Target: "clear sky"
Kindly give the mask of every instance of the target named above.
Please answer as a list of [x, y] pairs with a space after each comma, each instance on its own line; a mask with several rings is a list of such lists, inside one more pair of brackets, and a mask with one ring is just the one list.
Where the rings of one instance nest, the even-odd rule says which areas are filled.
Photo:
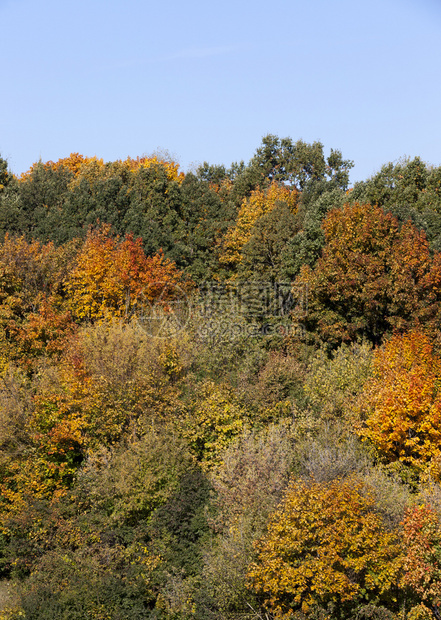
[[69, 3], [62, 0], [0, 0], [1, 50], [0, 152], [15, 173], [26, 171], [34, 161], [62, 158], [73, 152], [102, 157], [106, 161], [151, 153], [159, 148], [175, 154], [184, 171], [205, 160], [214, 165], [249, 159], [267, 133], [323, 143], [327, 155], [332, 147], [355, 162], [351, 182], [369, 177], [387, 162], [418, 155], [430, 164], [441, 165], [441, 0], [305, 0], [200, 2], [195, 0], [159, 2], [144, 0], [78, 0]]

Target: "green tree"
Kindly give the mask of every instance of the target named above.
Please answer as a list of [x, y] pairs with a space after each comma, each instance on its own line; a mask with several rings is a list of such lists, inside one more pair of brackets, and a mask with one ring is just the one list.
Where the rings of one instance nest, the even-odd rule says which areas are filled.
[[0, 191], [2, 191], [9, 183], [12, 179], [13, 175], [9, 173], [7, 160], [3, 159], [0, 155]]
[[349, 170], [353, 166], [353, 162], [343, 159], [340, 151], [331, 149], [330, 155], [326, 159], [323, 153], [323, 144], [319, 142], [309, 144], [300, 139], [294, 143], [291, 138], [279, 138], [275, 135], [269, 134], [262, 139], [262, 144], [257, 150], [255, 155], [250, 162], [250, 167], [259, 173], [261, 177], [288, 183], [303, 191], [309, 184], [327, 179], [333, 181], [337, 186], [346, 189], [349, 182]]
[[251, 279], [273, 282], [282, 280], [287, 260], [286, 247], [297, 231], [296, 217], [286, 203], [280, 203], [273, 209], [259, 218], [251, 231], [251, 236], [242, 249], [242, 260], [239, 267], [239, 277], [244, 280]]
[[441, 250], [441, 167], [432, 167], [422, 161], [418, 156], [413, 159], [404, 159], [396, 163], [385, 164], [378, 173], [365, 181], [356, 183], [348, 197], [351, 202], [366, 202], [380, 206], [387, 212], [391, 212], [399, 221], [404, 222], [411, 219], [418, 228], [425, 231], [432, 249], [437, 251]]

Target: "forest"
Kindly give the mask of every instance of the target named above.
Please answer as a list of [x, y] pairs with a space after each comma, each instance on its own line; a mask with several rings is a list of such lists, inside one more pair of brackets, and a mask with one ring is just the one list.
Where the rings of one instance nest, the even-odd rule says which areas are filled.
[[159, 154], [109, 162], [75, 153], [57, 161], [38, 162], [20, 176], [11, 173], [4, 158], [0, 165], [0, 620], [441, 620], [441, 169], [414, 157], [384, 164], [375, 175], [350, 187], [349, 176], [353, 163], [335, 149], [271, 135], [265, 136], [250, 161], [224, 166], [205, 163], [185, 174], [169, 156]]

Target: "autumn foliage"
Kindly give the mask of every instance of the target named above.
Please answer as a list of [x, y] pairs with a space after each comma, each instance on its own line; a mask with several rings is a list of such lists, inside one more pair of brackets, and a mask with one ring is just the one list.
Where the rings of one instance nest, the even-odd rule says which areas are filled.
[[68, 278], [66, 285], [74, 315], [80, 319], [101, 319], [107, 317], [127, 317], [140, 312], [147, 312], [151, 303], [156, 299], [165, 304], [188, 288], [188, 284], [171, 260], [166, 260], [161, 252], [152, 257], [147, 257], [143, 251], [141, 239], [134, 240], [130, 234], [124, 240], [110, 236], [110, 226], [105, 226], [90, 232], [77, 258], [75, 267]]
[[374, 356], [375, 377], [367, 385], [361, 399], [366, 417], [365, 426], [360, 432], [363, 437], [370, 440], [376, 448], [381, 458], [388, 462], [399, 461], [420, 471], [430, 466], [433, 475], [439, 478], [439, 461], [441, 446], [441, 398], [439, 392], [441, 376], [441, 359], [434, 351], [429, 337], [420, 331], [413, 331], [404, 335], [396, 335], [382, 347], [376, 350]]
[[355, 601], [384, 600], [393, 599], [398, 572], [399, 547], [393, 535], [385, 529], [379, 516], [373, 511], [373, 501], [363, 493], [362, 486], [355, 480], [336, 480], [328, 484], [312, 483], [308, 484], [300, 480], [293, 480], [288, 488], [280, 507], [272, 516], [268, 528], [268, 532], [257, 544], [258, 558], [250, 567], [248, 575], [251, 587], [262, 597], [265, 606], [276, 618], [288, 619], [296, 609], [307, 613], [310, 608], [322, 607], [336, 610]]
[[347, 342], [357, 337], [364, 337], [375, 343], [379, 343], [385, 333], [397, 328], [402, 330], [411, 327], [420, 317], [435, 327], [439, 311], [439, 285], [433, 287], [439, 280], [438, 260], [432, 261], [426, 236], [409, 222], [400, 226], [398, 220], [378, 207], [355, 203], [331, 211], [323, 222], [326, 244], [314, 269], [304, 266], [298, 279], [299, 283], [308, 283], [310, 294], [310, 315], [307, 320], [311, 328], [315, 328], [322, 338], [332, 343]]
[[403, 540], [406, 551], [404, 567], [403, 583], [412, 589], [418, 601], [430, 609], [438, 609], [441, 604], [441, 530], [438, 513], [426, 505], [421, 505], [407, 511], [403, 525]]
[[348, 188], [351, 162], [334, 149], [326, 159], [322, 146], [269, 135], [248, 164], [204, 165], [185, 174], [167, 156], [153, 155], [108, 161], [75, 153], [56, 161], [38, 162], [19, 178], [7, 171], [7, 162], [0, 158], [0, 620], [67, 618], [94, 620], [441, 620], [441, 362], [439, 328], [441, 317], [441, 170], [417, 159], [385, 167], [377, 176]]
[[[50, 169], [54, 171], [64, 168], [68, 170], [76, 177], [87, 176], [87, 170], [91, 170], [90, 163], [93, 169], [105, 175], [105, 164], [103, 160], [96, 157], [87, 157], [77, 153], [72, 153], [67, 157], [61, 158], [55, 162], [50, 160], [46, 162], [41, 162], [33, 164], [29, 170], [20, 176], [20, 180], [23, 181], [30, 177], [39, 164], [46, 170]], [[164, 165], [170, 180], [176, 180], [181, 183], [184, 178], [184, 174], [178, 172], [179, 166], [173, 162], [163, 161], [156, 156], [150, 157], [140, 157], [134, 158], [128, 157], [126, 160], [115, 162], [129, 171], [135, 171], [140, 168], [149, 168], [158, 165]], [[110, 171], [112, 166], [107, 166]]]

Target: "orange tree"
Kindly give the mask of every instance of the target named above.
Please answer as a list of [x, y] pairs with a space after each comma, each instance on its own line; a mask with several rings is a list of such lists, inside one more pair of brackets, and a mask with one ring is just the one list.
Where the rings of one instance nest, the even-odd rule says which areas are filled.
[[278, 619], [289, 619], [295, 611], [311, 612], [318, 607], [326, 610], [334, 617], [353, 617], [353, 607], [372, 602], [394, 609], [398, 604], [398, 594], [396, 586], [399, 570], [400, 547], [394, 534], [386, 530], [370, 498], [362, 493], [361, 485], [355, 480], [335, 480], [329, 484], [293, 480], [287, 490], [283, 501], [270, 520], [267, 534], [257, 543], [257, 560], [250, 565], [248, 572], [249, 586], [260, 596], [264, 606]]
[[187, 290], [188, 284], [173, 262], [165, 258], [161, 252], [151, 257], [147, 257], [144, 252], [141, 239], [134, 240], [131, 234], [122, 239], [110, 235], [110, 226], [104, 225], [99, 229], [90, 231], [77, 258], [76, 264], [66, 282], [66, 287], [74, 315], [79, 319], [101, 319], [105, 317], [125, 317], [135, 314], [138, 308], [142, 311], [156, 299], [164, 304]]
[[359, 432], [363, 438], [370, 440], [377, 450], [381, 458], [386, 462], [398, 461], [418, 471], [424, 470], [431, 463], [431, 474], [440, 479], [439, 462], [441, 442], [441, 397], [439, 393], [439, 387], [441, 379], [441, 358], [435, 354], [429, 337], [420, 331], [413, 331], [404, 335], [396, 335], [374, 353], [374, 377], [367, 385], [361, 398], [365, 421], [364, 426]]
[[333, 345], [364, 337], [375, 343], [380, 343], [384, 335], [396, 328], [401, 329], [408, 328], [420, 318], [434, 327], [439, 320], [441, 271], [438, 258], [432, 261], [425, 233], [418, 231], [409, 221], [400, 227], [397, 219], [376, 206], [356, 204], [330, 211], [323, 224], [326, 240], [321, 256], [314, 269], [304, 266], [297, 281], [309, 285], [309, 313], [306, 322], [310, 331], [315, 331], [319, 337]]
[[0, 359], [0, 366], [4, 367], [10, 360], [30, 371], [39, 356], [46, 355], [60, 354], [65, 346], [66, 339], [75, 329], [70, 313], [63, 306], [63, 280], [69, 269], [68, 265], [75, 250], [74, 243], [56, 249], [53, 243], [43, 244], [37, 241], [28, 242], [24, 237], [14, 237], [6, 234], [4, 240], [0, 245], [0, 340], [2, 344]]
[[[404, 562], [403, 584], [410, 588], [419, 604], [436, 612], [434, 617], [438, 617], [441, 603], [441, 529], [439, 521], [439, 515], [432, 509], [424, 504], [408, 510], [403, 523], [403, 540], [406, 551]], [[432, 615], [429, 611], [428, 616]]]

